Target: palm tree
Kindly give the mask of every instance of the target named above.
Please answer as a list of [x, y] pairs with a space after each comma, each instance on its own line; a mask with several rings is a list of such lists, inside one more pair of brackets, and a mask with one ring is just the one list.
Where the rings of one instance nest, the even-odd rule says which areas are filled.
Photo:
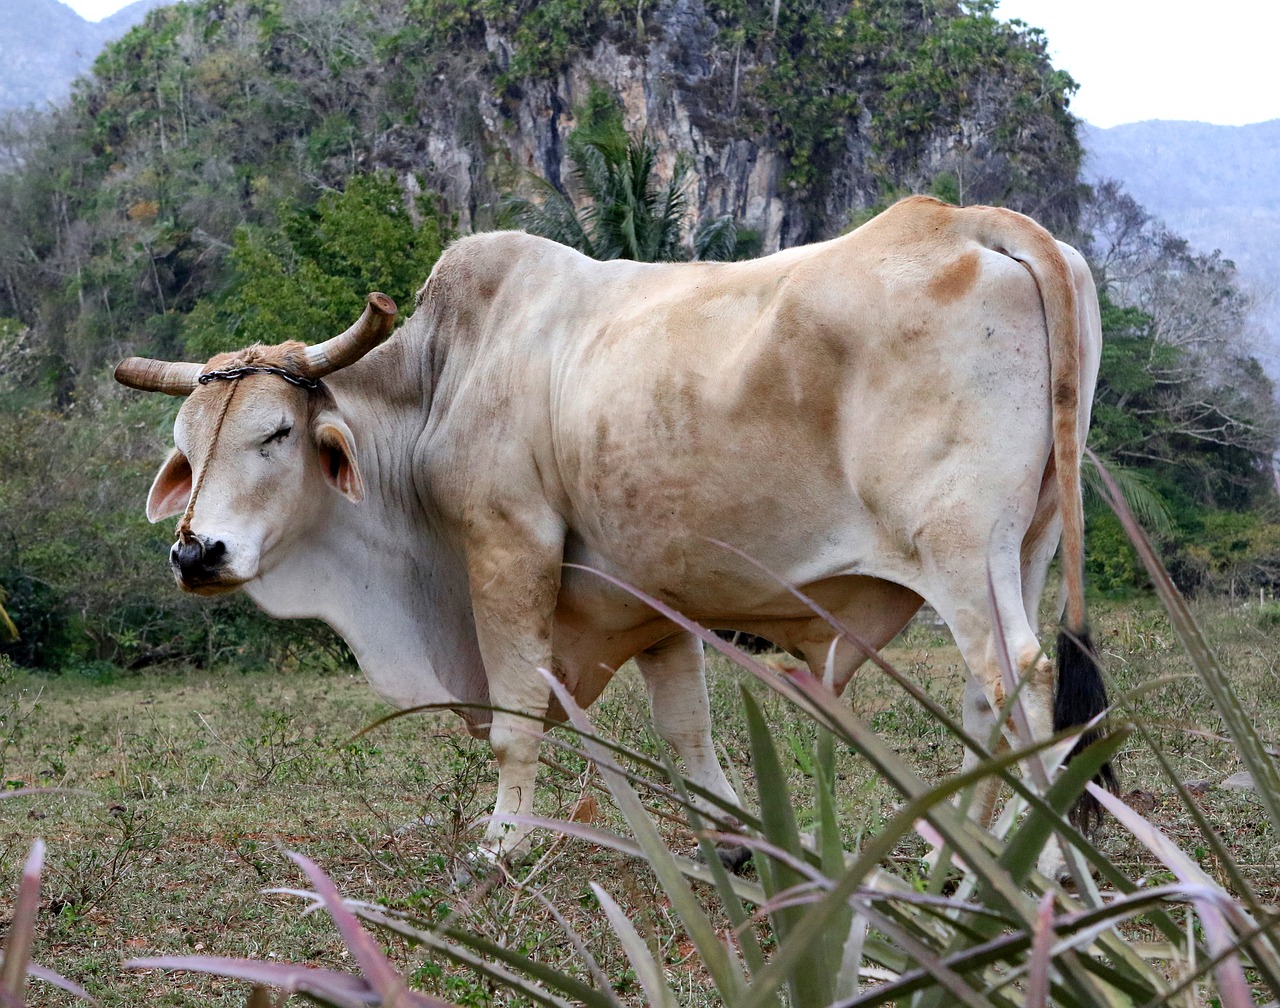
[[[541, 202], [517, 201], [515, 205], [518, 220], [525, 229], [567, 245], [599, 260], [624, 259], [646, 262], [675, 261], [687, 258], [680, 244], [688, 202], [685, 190], [689, 163], [677, 157], [671, 180], [663, 186], [654, 177], [658, 149], [644, 137], [631, 137], [619, 127], [572, 133], [569, 142], [575, 177], [589, 203], [580, 210], [567, 195], [548, 180], [535, 178], [542, 195]], [[693, 238], [695, 257], [703, 259], [731, 258], [736, 242], [736, 230], [731, 216], [724, 216], [704, 225]]]
[[3, 603], [6, 597], [5, 590], [0, 585], [0, 643], [7, 643], [18, 640], [19, 635], [18, 630], [4, 609]]

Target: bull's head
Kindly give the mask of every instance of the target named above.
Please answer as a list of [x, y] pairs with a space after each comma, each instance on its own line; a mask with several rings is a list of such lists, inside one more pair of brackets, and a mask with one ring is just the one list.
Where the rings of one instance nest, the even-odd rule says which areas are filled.
[[177, 584], [186, 591], [209, 595], [231, 590], [257, 577], [272, 549], [290, 540], [293, 530], [306, 527], [309, 512], [321, 505], [325, 483], [353, 502], [364, 497], [352, 433], [335, 409], [333, 398], [320, 379], [360, 359], [391, 334], [397, 307], [385, 294], [373, 293], [360, 319], [346, 332], [314, 347], [294, 342], [217, 355], [205, 365], [130, 358], [115, 368], [115, 380], [137, 389], [187, 397], [175, 421], [175, 447], [154, 480], [147, 501], [147, 517], [153, 522], [183, 514], [169, 559]]

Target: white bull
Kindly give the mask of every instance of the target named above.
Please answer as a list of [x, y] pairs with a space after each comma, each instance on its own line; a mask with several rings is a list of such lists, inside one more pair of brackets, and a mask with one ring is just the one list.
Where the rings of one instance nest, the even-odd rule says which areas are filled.
[[[487, 704], [536, 716], [555, 715], [539, 667], [553, 669], [583, 706], [595, 700], [620, 664], [634, 656], [647, 685], [655, 725], [702, 787], [733, 796], [713, 752], [700, 644], [626, 593], [568, 563], [607, 572], [707, 625], [759, 633], [821, 670], [832, 653], [839, 691], [865, 658], [783, 588], [714, 542], [727, 541], [834, 613], [877, 649], [890, 642], [926, 599], [949, 625], [971, 673], [963, 719], [972, 737], [987, 738], [1004, 695], [998, 652], [1012, 657], [1036, 740], [1052, 732], [1055, 678], [1062, 678], [1057, 728], [1084, 722], [1106, 705], [1096, 666], [1065, 636], [1058, 676], [1043, 657], [1033, 626], [1051, 557], [1062, 539], [1067, 631], [1085, 640], [1079, 466], [1101, 346], [1096, 294], [1084, 260], [1028, 218], [1009, 211], [909, 198], [847, 236], [744, 263], [659, 265], [592, 261], [559, 244], [513, 231], [461, 239], [441, 257], [405, 326], [388, 342], [395, 306], [376, 294], [357, 325], [320, 346], [258, 346], [199, 365], [129, 359], [115, 373], [125, 385], [189, 396], [175, 423], [175, 448], [154, 481], [146, 510], [152, 521], [183, 513], [171, 561], [179, 586], [204, 595], [242, 587], [270, 615], [322, 618], [346, 639], [373, 687], [393, 705]], [[499, 766], [496, 815], [485, 844], [499, 854], [523, 853], [529, 837], [500, 817], [531, 812], [538, 744], [524, 720], [464, 710], [473, 729], [487, 733]], [[995, 792], [987, 790], [977, 813], [988, 817]]]

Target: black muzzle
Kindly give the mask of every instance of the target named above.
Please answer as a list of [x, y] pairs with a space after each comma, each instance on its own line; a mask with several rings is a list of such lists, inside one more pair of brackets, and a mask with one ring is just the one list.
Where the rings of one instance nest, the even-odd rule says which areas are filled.
[[218, 569], [226, 552], [225, 544], [220, 541], [210, 541], [200, 536], [193, 536], [188, 539], [176, 542], [170, 550], [170, 565], [178, 578], [186, 585], [195, 586], [216, 579]]

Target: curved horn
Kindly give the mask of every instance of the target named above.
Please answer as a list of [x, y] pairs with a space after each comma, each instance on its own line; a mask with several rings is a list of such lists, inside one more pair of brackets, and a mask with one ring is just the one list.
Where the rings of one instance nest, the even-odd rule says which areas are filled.
[[114, 372], [115, 380], [126, 386], [143, 391], [161, 392], [172, 396], [186, 396], [196, 388], [203, 364], [170, 362], [136, 357], [131, 357], [119, 363]]
[[345, 332], [322, 343], [306, 349], [306, 376], [315, 379], [321, 378], [358, 360], [388, 337], [393, 327], [397, 310], [395, 302], [384, 293], [369, 293], [364, 312], [354, 325]]

